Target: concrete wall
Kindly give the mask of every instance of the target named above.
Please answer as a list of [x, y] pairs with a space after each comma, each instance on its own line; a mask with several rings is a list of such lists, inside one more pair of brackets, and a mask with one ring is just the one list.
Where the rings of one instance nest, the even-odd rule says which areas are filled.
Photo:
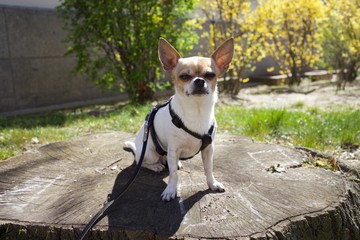
[[[117, 91], [103, 91], [93, 83], [86, 81], [84, 76], [76, 76], [73, 72], [76, 61], [75, 57], [64, 56], [67, 46], [64, 41], [66, 37], [66, 32], [63, 28], [62, 20], [58, 17], [54, 7], [58, 4], [58, 0], [0, 0], [0, 115], [11, 115], [40, 112], [50, 110], [80, 106], [122, 100], [126, 99], [126, 94], [121, 94]], [[262, 75], [271, 64], [267, 59], [258, 64], [255, 72], [247, 74], [254, 75]], [[194, 49], [193, 54], [197, 53], [199, 49]], [[207, 42], [201, 43], [206, 46]], [[8, 6], [12, 4], [17, 6]]]
[[25, 7], [46, 8], [53, 8], [59, 5], [60, 1], [61, 0], [0, 0], [0, 5], [16, 6]]
[[103, 92], [100, 88], [85, 80], [85, 78], [80, 76], [74, 76], [73, 72], [75, 64], [75, 57], [64, 57], [67, 47], [64, 41], [66, 33], [63, 29], [63, 25], [61, 21], [58, 17], [54, 9], [45, 9], [10, 7], [0, 4], [0, 115], [5, 115], [21, 113], [42, 111], [44, 110], [104, 102], [112, 100], [124, 99], [125, 96], [116, 91], [112, 92]]

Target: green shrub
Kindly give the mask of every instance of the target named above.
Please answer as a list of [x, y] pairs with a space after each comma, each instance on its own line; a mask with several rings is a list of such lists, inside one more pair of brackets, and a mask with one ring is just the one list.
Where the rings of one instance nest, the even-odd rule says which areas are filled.
[[61, 4], [57, 9], [60, 15], [65, 21], [65, 26], [69, 33], [67, 40], [71, 44], [68, 53], [76, 54], [77, 60], [76, 72], [85, 73], [88, 78], [104, 88], [108, 89], [117, 88], [128, 93], [131, 100], [142, 100], [151, 99], [154, 91], [159, 85], [157, 80], [160, 76], [160, 65], [157, 54], [157, 43], [160, 36], [167, 38], [178, 50], [183, 51], [189, 50], [197, 40], [197, 36], [193, 31], [195, 26], [192, 21], [187, 20], [188, 12], [193, 10], [195, 0], [154, 0], [140, 1], [118, 0], [101, 1], [89, 0], [63, 0]]

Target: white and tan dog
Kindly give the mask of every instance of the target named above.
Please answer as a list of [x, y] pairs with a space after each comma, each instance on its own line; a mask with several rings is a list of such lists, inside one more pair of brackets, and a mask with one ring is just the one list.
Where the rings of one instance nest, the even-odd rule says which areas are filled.
[[[172, 78], [175, 88], [175, 94], [167, 105], [159, 109], [155, 116], [153, 126], [156, 133], [156, 140], [158, 145], [167, 152], [167, 156], [163, 156], [159, 153], [152, 137], [148, 139], [148, 144], [142, 166], [157, 172], [162, 171], [167, 160], [169, 171], [169, 180], [166, 188], [161, 195], [163, 200], [168, 201], [176, 197], [178, 178], [177, 172], [180, 158], [188, 158], [197, 154], [200, 148], [207, 182], [210, 189], [222, 192], [225, 191], [223, 184], [217, 181], [213, 175], [213, 165], [214, 143], [210, 140], [209, 145], [202, 149], [203, 141], [205, 141], [193, 136], [197, 134], [201, 136], [209, 134], [209, 129], [213, 129], [211, 133], [213, 139], [216, 127], [214, 112], [215, 104], [217, 100], [217, 78], [227, 71], [232, 60], [234, 49], [234, 42], [232, 38], [227, 40], [212, 54], [210, 58], [202, 57], [194, 57], [182, 58], [175, 48], [164, 39], [160, 38], [158, 48], [159, 58], [165, 70]], [[135, 153], [135, 158], [138, 163], [142, 148], [144, 132], [144, 125], [138, 132], [135, 143], [126, 141], [125, 146]], [[173, 116], [171, 112], [177, 116], [185, 127], [189, 132], [173, 124]]]

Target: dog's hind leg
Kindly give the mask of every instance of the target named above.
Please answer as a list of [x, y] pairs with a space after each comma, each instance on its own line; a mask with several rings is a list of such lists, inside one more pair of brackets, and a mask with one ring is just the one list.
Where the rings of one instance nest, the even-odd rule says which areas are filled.
[[[142, 166], [156, 172], [161, 172], [165, 167], [161, 160], [162, 157], [154, 150], [152, 144], [146, 151], [144, 160]], [[140, 160], [136, 158], [137, 163]]]
[[151, 164], [147, 163], [143, 163], [142, 166], [156, 172], [161, 172], [165, 167], [162, 163], [158, 162], [158, 163]]

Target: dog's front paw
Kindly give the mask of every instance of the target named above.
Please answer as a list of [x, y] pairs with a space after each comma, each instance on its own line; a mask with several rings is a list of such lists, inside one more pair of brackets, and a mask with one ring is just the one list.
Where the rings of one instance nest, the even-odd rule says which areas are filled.
[[174, 186], [168, 185], [165, 189], [161, 195], [163, 201], [170, 201], [170, 200], [175, 198], [176, 196], [177, 191], [176, 186]]
[[223, 192], [225, 192], [225, 188], [223, 184], [215, 180], [210, 183], [208, 183], [210, 189], [214, 191]]

